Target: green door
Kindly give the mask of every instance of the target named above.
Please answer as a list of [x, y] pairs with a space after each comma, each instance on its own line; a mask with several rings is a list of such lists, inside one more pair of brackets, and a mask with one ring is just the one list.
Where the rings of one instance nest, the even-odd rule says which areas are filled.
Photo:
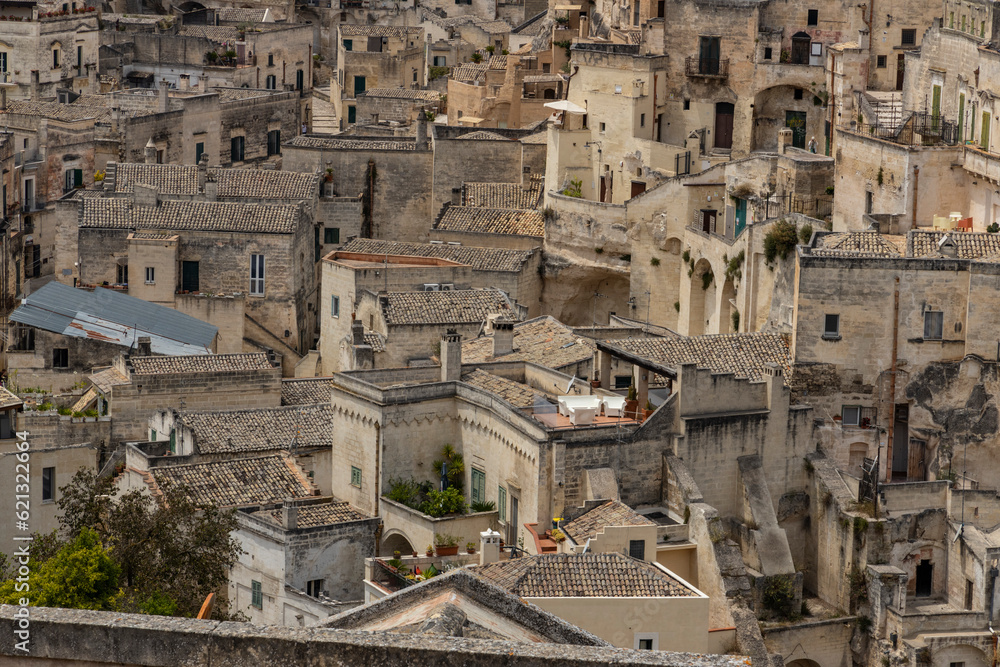
[[958, 136], [960, 142], [964, 143], [965, 138], [963, 133], [964, 125], [964, 117], [965, 97], [964, 93], [960, 94], [958, 116]]
[[806, 112], [802, 111], [786, 111], [786, 126], [793, 130], [793, 146], [801, 149], [805, 149], [806, 143]]
[[937, 85], [933, 86], [932, 99], [932, 126], [934, 130], [938, 129], [939, 120], [941, 111], [940, 112], [941, 96], [941, 87]]
[[735, 232], [734, 236], [738, 237], [746, 227], [747, 209], [747, 200], [739, 198], [735, 200]]
[[354, 76], [354, 97], [356, 97], [362, 93], [364, 93], [366, 89], [366, 76]]
[[990, 122], [991, 117], [989, 112], [983, 110], [982, 115], [981, 138], [981, 148], [984, 150], [989, 150], [990, 142], [989, 144]]

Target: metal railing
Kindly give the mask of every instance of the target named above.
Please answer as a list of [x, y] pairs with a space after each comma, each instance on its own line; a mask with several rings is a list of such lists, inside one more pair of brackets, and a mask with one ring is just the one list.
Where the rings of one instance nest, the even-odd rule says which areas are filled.
[[897, 126], [886, 124], [874, 124], [863, 122], [858, 124], [855, 131], [860, 134], [906, 146], [933, 145], [938, 144], [955, 145], [959, 143], [958, 125], [954, 122], [946, 120], [943, 116], [924, 112], [914, 112], [901, 124]]
[[396, 570], [379, 559], [375, 559], [373, 563], [372, 580], [387, 590], [392, 591], [396, 591], [416, 584], [416, 581], [408, 579]]
[[728, 58], [721, 59], [715, 58], [703, 58], [690, 56], [685, 59], [685, 72], [688, 77], [699, 77], [722, 78], [728, 77], [729, 62]]

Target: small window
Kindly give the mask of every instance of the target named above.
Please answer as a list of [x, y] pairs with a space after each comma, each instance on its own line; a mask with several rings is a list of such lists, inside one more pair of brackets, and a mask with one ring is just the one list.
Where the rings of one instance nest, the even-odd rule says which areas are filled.
[[599, 126], [600, 128], [600, 132], [604, 133], [606, 129], [606, 125], [604, 122], [600, 122]]
[[640, 127], [645, 127], [645, 113], [641, 113], [643, 114], [640, 114]]
[[335, 296], [331, 296], [331, 316], [334, 318], [339, 318], [339, 312], [340, 308], [339, 303], [339, 297]]
[[324, 244], [335, 244], [340, 243], [340, 228], [324, 228]]
[[314, 597], [318, 597], [323, 591], [324, 579], [315, 579], [307, 582], [307, 595]]
[[53, 68], [60, 68], [60, 53], [59, 49], [53, 49], [52, 53], [53, 57]]
[[825, 314], [825, 321], [823, 337], [827, 338], [840, 339], [839, 326], [839, 314]]
[[43, 502], [49, 502], [54, 501], [55, 487], [55, 467], [45, 467], [42, 471], [42, 498]]
[[169, 436], [169, 450], [172, 455], [176, 453], [176, 429], [171, 429]]
[[639, 560], [644, 560], [645, 554], [645, 540], [629, 540], [629, 556]]
[[683, 110], [690, 110], [690, 99], [684, 99], [683, 104]]
[[266, 89], [271, 90], [276, 90], [276, 75], [267, 75], [265, 81], [265, 85]]
[[268, 53], [267, 66], [269, 67], [273, 67], [274, 65], [274, 61], [273, 54]]
[[195, 149], [195, 164], [200, 163], [201, 159], [205, 152], [205, 147], [204, 142], [197, 142]]
[[276, 129], [268, 132], [267, 138], [268, 156], [276, 155], [280, 155], [281, 151], [280, 146], [281, 142], [280, 135], [280, 130]]
[[415, 84], [416, 83], [418, 79], [418, 73], [416, 69], [412, 69], [412, 80]]
[[965, 667], [966, 662], [965, 664], [964, 660], [959, 662], [951, 662], [949, 663], [949, 667]]
[[924, 333], [923, 338], [926, 340], [941, 340], [943, 337], [943, 312], [939, 311], [928, 311], [924, 313]]
[[356, 122], [356, 106], [348, 106], [348, 123], [352, 124]]
[[68, 348], [53, 348], [53, 368], [69, 368], [68, 359]]
[[498, 520], [505, 523], [507, 514], [506, 512], [507, 492], [505, 488], [501, 486], [498, 489], [498, 500], [497, 504], [498, 514]]
[[911, 46], [915, 45], [916, 41], [916, 29], [903, 29], [901, 32], [901, 45], [906, 46]]
[[150, 429], [150, 441], [156, 441], [157, 439], [157, 431], [154, 429]]
[[360, 488], [362, 484], [362, 473], [361, 469], [353, 466], [351, 468], [351, 485]]
[[471, 499], [473, 503], [486, 501], [485, 493], [486, 483], [486, 473], [483, 471], [473, 467], [471, 470], [472, 485], [471, 490]]
[[244, 160], [245, 152], [245, 138], [242, 136], [236, 136], [231, 138], [231, 162], [240, 162]]
[[809, 9], [808, 11], [807, 26], [818, 26], [818, 9]]
[[795, 88], [794, 91], [793, 95], [795, 100], [802, 100], [803, 98], [803, 89], [799, 88]]
[[64, 178], [64, 190], [68, 192], [74, 189], [83, 187], [83, 173], [82, 169], [69, 169], [65, 171]]
[[764, 52], [763, 59], [768, 61], [772, 59], [773, 55], [773, 51], [772, 47], [765, 47]]
[[614, 389], [627, 389], [631, 386], [632, 382], [632, 375], [620, 375], [614, 377]]
[[342, 43], [343, 43], [344, 49], [346, 51], [352, 51], [353, 44], [353, 40], [349, 39], [344, 39]]
[[842, 426], [858, 426], [860, 423], [860, 413], [861, 409], [860, 406], [842, 406]]
[[887, 55], [877, 55], [876, 68], [887, 68]]
[[649, 650], [653, 651], [659, 649], [658, 644], [658, 633], [636, 633], [634, 636], [634, 644], [633, 648], [637, 650]]
[[155, 284], [155, 267], [145, 267], [145, 283], [149, 285]]
[[653, 650], [653, 640], [648, 638], [643, 639], [638, 639], [638, 650]]
[[120, 285], [127, 285], [129, 281], [128, 276], [128, 264], [119, 264], [116, 268], [116, 283]]
[[265, 270], [264, 255], [260, 254], [251, 254], [250, 259], [250, 294], [256, 296], [264, 296], [264, 282]]
[[262, 609], [263, 605], [263, 601], [262, 586], [261, 582], [252, 580], [251, 584], [252, 600], [251, 605], [258, 609]]

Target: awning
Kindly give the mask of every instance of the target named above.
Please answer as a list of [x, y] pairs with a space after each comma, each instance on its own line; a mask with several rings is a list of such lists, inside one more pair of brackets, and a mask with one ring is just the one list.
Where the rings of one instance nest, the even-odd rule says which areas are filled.
[[587, 110], [567, 100], [559, 100], [554, 102], [544, 103], [544, 107], [566, 112], [577, 114], [586, 114]]

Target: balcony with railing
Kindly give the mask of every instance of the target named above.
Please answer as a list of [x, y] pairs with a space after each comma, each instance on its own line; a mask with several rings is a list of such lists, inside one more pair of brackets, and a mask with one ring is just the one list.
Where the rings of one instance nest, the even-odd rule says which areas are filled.
[[964, 168], [969, 172], [979, 177], [984, 178], [992, 182], [1000, 182], [1000, 154], [995, 153], [985, 149], [978, 145], [972, 144], [966, 144], [964, 152]]
[[728, 77], [729, 73], [729, 58], [703, 58], [692, 56], [688, 56], [685, 61], [685, 72], [687, 77], [694, 77], [720, 79], [724, 79]]
[[912, 112], [901, 124], [895, 124], [864, 120], [852, 129], [858, 134], [906, 146], [955, 146], [959, 144], [959, 135], [957, 123], [945, 119], [942, 115], [925, 112]]

